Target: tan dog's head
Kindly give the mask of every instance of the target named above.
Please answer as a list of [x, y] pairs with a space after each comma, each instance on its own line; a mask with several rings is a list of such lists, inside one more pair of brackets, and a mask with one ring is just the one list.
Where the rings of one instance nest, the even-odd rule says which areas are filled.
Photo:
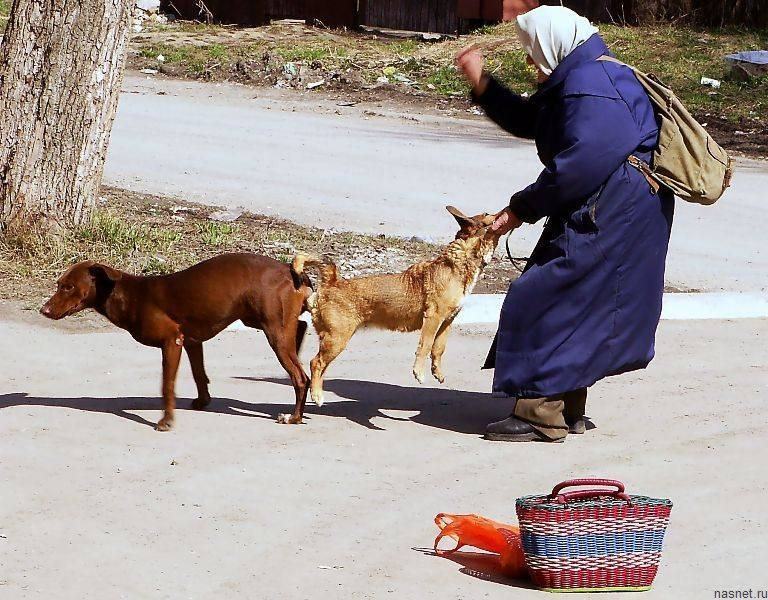
[[83, 261], [70, 267], [57, 281], [57, 290], [54, 294], [44, 305], [40, 311], [43, 316], [56, 320], [61, 319], [81, 311], [87, 308], [93, 308], [103, 303], [116, 283], [123, 276], [120, 271], [93, 261]]
[[466, 215], [456, 208], [452, 206], [447, 206], [446, 208], [459, 224], [460, 228], [456, 234], [455, 239], [460, 239], [465, 241], [470, 247], [475, 255], [483, 258], [484, 265], [488, 263], [493, 254], [501, 236], [490, 228], [495, 219], [495, 215], [486, 213], [479, 214], [471, 217]]

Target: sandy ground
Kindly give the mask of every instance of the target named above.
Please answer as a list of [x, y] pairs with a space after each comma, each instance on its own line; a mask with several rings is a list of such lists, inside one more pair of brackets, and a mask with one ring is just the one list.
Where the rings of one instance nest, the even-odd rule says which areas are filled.
[[[205, 347], [215, 400], [207, 413], [184, 409], [195, 390], [185, 363], [177, 387], [181, 398], [176, 431], [158, 434], [150, 426], [159, 416], [159, 354], [93, 317], [49, 324], [33, 313], [6, 306], [0, 312], [0, 336], [6, 349], [0, 374], [0, 599], [310, 598], [488, 599], [545, 597], [519, 584], [482, 574], [483, 560], [461, 564], [429, 555], [436, 529], [431, 520], [437, 512], [473, 512], [513, 522], [516, 496], [547, 491], [555, 482], [575, 476], [610, 476], [626, 481], [631, 491], [672, 498], [675, 503], [662, 566], [651, 598], [712, 598], [714, 589], [768, 589], [764, 565], [768, 555], [764, 451], [768, 408], [768, 320], [662, 322], [656, 362], [646, 371], [607, 380], [595, 387], [588, 411], [598, 427], [561, 445], [488, 443], [478, 437], [486, 422], [505, 415], [507, 404], [489, 397], [490, 373], [477, 370], [491, 339], [489, 330], [454, 332], [446, 357], [448, 385], [418, 387], [409, 374], [415, 337], [372, 331], [360, 333], [329, 372], [327, 406], [310, 408], [306, 426], [277, 426], [274, 416], [289, 408], [291, 391], [260, 332], [225, 333]], [[302, 356], [309, 359], [317, 341], [312, 337]]]
[[[111, 141], [105, 172], [106, 183], [132, 190], [180, 197], [205, 203], [245, 207], [257, 213], [276, 215], [304, 224], [370, 233], [385, 233], [445, 240], [454, 234], [453, 221], [443, 208], [450, 203], [469, 213], [499, 210], [514, 192], [533, 182], [541, 168], [532, 143], [513, 139], [482, 118], [461, 118], [384, 103], [341, 106], [332, 98], [290, 91], [129, 76], [126, 80]], [[762, 221], [765, 188], [768, 183], [768, 161], [741, 160], [729, 194], [712, 208], [678, 202], [668, 264], [667, 283], [674, 287], [712, 291], [758, 291], [768, 289], [768, 263]], [[539, 227], [523, 227], [511, 239], [515, 256], [526, 256], [539, 234]]]

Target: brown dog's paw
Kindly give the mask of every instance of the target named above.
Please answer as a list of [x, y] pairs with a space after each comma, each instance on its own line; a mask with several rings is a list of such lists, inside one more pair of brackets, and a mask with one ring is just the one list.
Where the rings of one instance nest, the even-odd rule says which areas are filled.
[[211, 401], [211, 398], [198, 398], [193, 400], [191, 404], [191, 408], [195, 410], [203, 410], [208, 407]]
[[284, 424], [302, 424], [303, 422], [301, 418], [294, 417], [294, 415], [285, 413], [280, 413], [277, 418], [277, 423]]
[[163, 418], [156, 424], [155, 429], [157, 431], [170, 431], [173, 427], [173, 420], [171, 419]]

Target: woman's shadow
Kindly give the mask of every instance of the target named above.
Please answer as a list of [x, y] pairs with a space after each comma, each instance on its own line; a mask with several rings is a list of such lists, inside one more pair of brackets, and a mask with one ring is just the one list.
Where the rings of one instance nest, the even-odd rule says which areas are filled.
[[[340, 400], [332, 399], [319, 408], [308, 398], [306, 414], [344, 418], [369, 429], [380, 430], [386, 429], [372, 422], [374, 418], [396, 421], [408, 421], [463, 434], [482, 434], [487, 424], [501, 417], [505, 410], [511, 410], [511, 403], [499, 398], [492, 398], [490, 393], [423, 387], [410, 387], [370, 381], [335, 379], [324, 381], [324, 390], [335, 394]], [[239, 379], [291, 386], [289, 379], [240, 377]], [[410, 416], [388, 415], [386, 411], [404, 411], [417, 413]]]
[[[408, 387], [374, 382], [336, 379], [326, 381], [325, 388], [340, 398], [327, 403], [320, 409], [308, 400], [305, 414], [308, 421], [314, 415], [343, 418], [372, 430], [386, 430], [371, 421], [375, 418], [396, 421], [409, 421], [458, 433], [480, 435], [488, 422], [498, 419], [510, 407], [488, 393], [463, 391], [437, 388]], [[163, 401], [158, 397], [77, 397], [65, 398], [29, 396], [26, 392], [0, 395], [0, 409], [16, 406], [44, 406], [110, 414], [153, 428], [154, 423], [131, 411], [156, 411], [159, 417]], [[214, 398], [205, 411], [225, 415], [277, 420], [278, 414], [292, 412], [294, 403], [248, 402], [227, 398]], [[292, 400], [292, 388], [289, 379], [237, 377], [242, 380], [269, 383], [286, 387], [285, 393], [279, 396]], [[177, 398], [177, 410], [190, 410], [191, 399]], [[416, 413], [411, 416], [400, 416], [386, 411], [406, 411]]]

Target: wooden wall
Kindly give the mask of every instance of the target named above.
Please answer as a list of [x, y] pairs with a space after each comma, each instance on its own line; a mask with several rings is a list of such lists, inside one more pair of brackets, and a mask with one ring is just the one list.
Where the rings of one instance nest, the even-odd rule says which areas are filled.
[[[251, 26], [263, 24], [272, 19], [292, 18], [321, 21], [329, 27], [354, 27], [358, 25], [426, 32], [451, 33], [464, 32], [468, 26], [508, 19], [538, 4], [538, 0], [204, 0], [217, 22]], [[738, 25], [756, 28], [768, 26], [768, 0], [564, 0], [564, 4], [595, 21], [642, 23], [679, 19], [707, 26], [719, 26]], [[195, 0], [172, 0], [183, 19], [200, 19]], [[170, 6], [171, 0], [160, 0], [163, 11], [175, 12]], [[542, 4], [560, 4], [560, 0], [542, 0]]]
[[363, 25], [393, 29], [427, 32], [450, 33], [456, 33], [459, 28], [459, 21], [457, 11], [457, 0], [361, 0], [360, 7], [359, 23]]

